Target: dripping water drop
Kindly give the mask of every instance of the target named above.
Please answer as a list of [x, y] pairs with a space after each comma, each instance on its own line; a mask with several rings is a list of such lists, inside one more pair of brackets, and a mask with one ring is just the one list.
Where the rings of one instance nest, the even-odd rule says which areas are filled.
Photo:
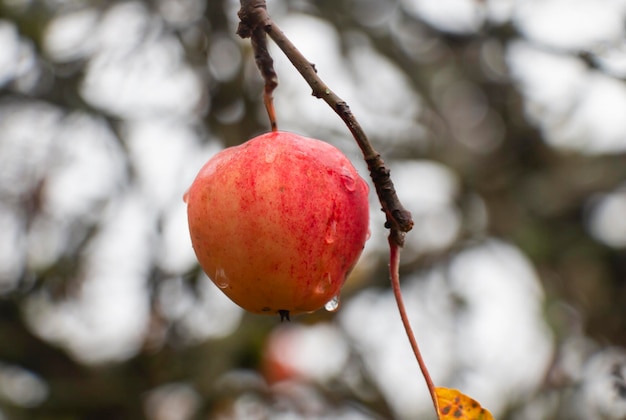
[[326, 303], [324, 307], [326, 311], [333, 312], [337, 311], [339, 307], [340, 303], [340, 299], [339, 294], [335, 295], [331, 300]]
[[326, 233], [325, 240], [327, 244], [331, 244], [335, 242], [337, 230], [337, 223], [334, 219], [329, 222]]
[[341, 179], [343, 184], [346, 189], [347, 190], [351, 192], [355, 191], [356, 187], [356, 181], [355, 177], [348, 171], [346, 170], [342, 172]]
[[321, 294], [325, 294], [329, 290], [332, 285], [332, 276], [330, 272], [325, 272], [322, 277], [322, 278], [317, 284], [315, 292]]
[[347, 190], [353, 192], [356, 188], [356, 180], [350, 175], [342, 175], [342, 180], [343, 184], [346, 189]]
[[229, 279], [227, 275], [226, 274], [224, 269], [220, 267], [216, 269], [215, 274], [214, 281], [217, 286], [221, 289], [224, 289], [228, 287], [229, 283]]
[[186, 203], [188, 203], [189, 193], [188, 189], [183, 195], [183, 201]]

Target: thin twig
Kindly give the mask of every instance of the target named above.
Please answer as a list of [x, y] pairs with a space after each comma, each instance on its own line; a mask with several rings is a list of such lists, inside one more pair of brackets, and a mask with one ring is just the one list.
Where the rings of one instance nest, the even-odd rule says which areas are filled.
[[[273, 60], [267, 48], [266, 32], [263, 25], [251, 26], [246, 26], [243, 22], [249, 20], [246, 16], [246, 9], [242, 8], [239, 15], [241, 20], [237, 33], [243, 38], [250, 37], [256, 63], [264, 80], [264, 103], [270, 122], [271, 130], [275, 132], [278, 130], [275, 110], [273, 102], [273, 92], [278, 84], [277, 76], [273, 64]], [[254, 2], [253, 10], [257, 8], [265, 10], [265, 2]]]
[[241, 8], [238, 14], [240, 21], [237, 33], [243, 38], [251, 37], [258, 28], [262, 28], [267, 33], [283, 52], [311, 87], [314, 96], [324, 100], [339, 116], [344, 122], [352, 134], [360, 148], [367, 164], [378, 196], [387, 219], [386, 227], [390, 229], [391, 238], [399, 247], [404, 245], [404, 234], [412, 229], [413, 221], [410, 212], [403, 207], [398, 198], [389, 171], [379, 153], [374, 149], [362, 128], [352, 113], [348, 105], [325, 84], [317, 74], [314, 65], [307, 60], [284, 34], [267, 13], [265, 0], [241, 0]]
[[438, 401], [436, 394], [436, 388], [433, 382], [421, 353], [416, 339], [410, 324], [402, 296], [400, 284], [399, 268], [400, 254], [398, 245], [389, 237], [390, 253], [390, 257], [389, 270], [393, 293], [399, 310], [402, 322], [420, 369], [424, 378], [432, 400], [438, 418], [440, 418], [440, 413]]

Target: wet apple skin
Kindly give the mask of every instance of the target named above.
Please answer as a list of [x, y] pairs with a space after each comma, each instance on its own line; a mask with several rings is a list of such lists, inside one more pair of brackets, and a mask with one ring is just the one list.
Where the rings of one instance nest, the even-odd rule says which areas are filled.
[[225, 149], [208, 161], [200, 171], [187, 193], [188, 219], [192, 244], [200, 265], [213, 282], [233, 301], [248, 311], [263, 314], [275, 314], [285, 310], [292, 314], [315, 311], [338, 294], [348, 274], [359, 258], [368, 235], [369, 219], [368, 186], [341, 151], [327, 143], [285, 132], [272, 132], [257, 137], [241, 145]]

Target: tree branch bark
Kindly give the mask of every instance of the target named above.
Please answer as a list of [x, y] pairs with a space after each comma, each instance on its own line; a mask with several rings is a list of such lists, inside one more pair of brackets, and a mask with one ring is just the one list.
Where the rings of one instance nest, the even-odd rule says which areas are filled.
[[[405, 233], [411, 230], [413, 226], [412, 214], [403, 207], [399, 200], [390, 176], [390, 171], [386, 166], [379, 153], [374, 149], [362, 128], [352, 113], [348, 105], [326, 85], [318, 75], [314, 65], [305, 58], [295, 46], [272, 20], [267, 11], [265, 0], [241, 0], [241, 8], [238, 14], [240, 21], [237, 34], [243, 38], [253, 37], [256, 30], [262, 28], [284, 53], [290, 61], [303, 77], [312, 89], [313, 96], [324, 100], [338, 115], [342, 119], [353, 136], [362, 152], [366, 162], [380, 202], [387, 219], [385, 226], [390, 229], [390, 237], [399, 246], [403, 246]], [[274, 72], [266, 68], [260, 68], [266, 82], [266, 96], [269, 80], [264, 74]], [[271, 62], [271, 59], [257, 59], [257, 64]], [[255, 50], [255, 57], [259, 54], [264, 54], [259, 50]], [[265, 99], [267, 108], [267, 95]]]

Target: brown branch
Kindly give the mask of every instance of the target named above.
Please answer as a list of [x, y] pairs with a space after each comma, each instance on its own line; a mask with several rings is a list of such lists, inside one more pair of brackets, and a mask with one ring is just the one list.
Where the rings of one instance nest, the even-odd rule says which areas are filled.
[[[254, 53], [256, 64], [262, 75], [265, 83], [264, 92], [264, 103], [269, 118], [272, 131], [277, 131], [277, 126], [275, 110], [273, 103], [273, 90], [278, 86], [277, 76], [273, 64], [273, 60], [267, 48], [266, 29], [260, 22], [255, 26], [250, 26], [244, 23], [253, 20], [250, 16], [254, 16], [255, 19], [260, 17], [254, 12], [259, 9], [265, 10], [265, 1], [248, 2], [252, 4], [251, 8], [241, 9], [238, 15], [241, 20], [236, 33], [243, 38], [250, 37]], [[247, 12], [252, 11], [250, 15]]]
[[262, 28], [272, 39], [283, 52], [311, 87], [313, 96], [324, 100], [339, 116], [344, 122], [354, 137], [362, 152], [374, 184], [378, 196], [387, 219], [386, 227], [390, 229], [390, 237], [399, 246], [404, 245], [404, 234], [413, 228], [413, 222], [410, 212], [403, 207], [398, 198], [389, 171], [379, 153], [374, 149], [362, 128], [352, 113], [348, 105], [327, 86], [318, 75], [313, 64], [308, 61], [284, 34], [267, 13], [265, 0], [241, 0], [241, 8], [238, 14], [240, 21], [237, 34], [243, 38], [251, 37], [257, 29]]

